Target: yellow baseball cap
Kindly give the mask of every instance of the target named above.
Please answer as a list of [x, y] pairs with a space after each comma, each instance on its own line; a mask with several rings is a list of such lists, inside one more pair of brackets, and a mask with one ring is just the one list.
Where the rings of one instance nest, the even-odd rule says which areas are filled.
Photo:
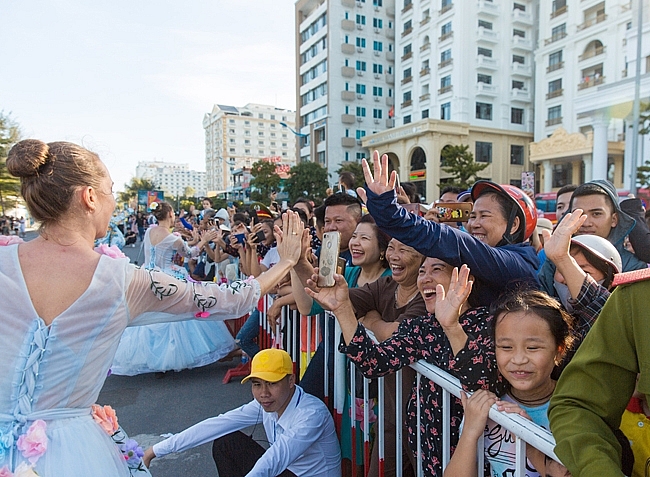
[[279, 381], [289, 374], [293, 374], [293, 364], [289, 355], [286, 351], [280, 349], [273, 348], [262, 350], [255, 355], [251, 363], [251, 374], [242, 380], [242, 384], [252, 378], [258, 378], [268, 382], [275, 382]]

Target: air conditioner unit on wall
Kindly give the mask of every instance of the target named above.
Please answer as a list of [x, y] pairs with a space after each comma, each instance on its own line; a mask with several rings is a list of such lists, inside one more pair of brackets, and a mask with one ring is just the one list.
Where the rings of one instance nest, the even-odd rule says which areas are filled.
[[375, 102], [379, 102], [380, 101], [380, 97], [378, 96], [374, 96], [374, 100]]
[[361, 70], [357, 70], [357, 75], [359, 76], [363, 76], [364, 74], [365, 73]]
[[357, 99], [363, 99], [363, 94], [359, 93], [357, 93]]

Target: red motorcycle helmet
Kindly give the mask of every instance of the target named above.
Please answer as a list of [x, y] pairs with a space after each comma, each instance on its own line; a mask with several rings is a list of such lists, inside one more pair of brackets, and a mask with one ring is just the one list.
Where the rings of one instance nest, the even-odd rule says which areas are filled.
[[[504, 234], [504, 239], [509, 243], [523, 242], [532, 236], [537, 224], [537, 210], [533, 200], [518, 187], [506, 184], [497, 184], [493, 182], [485, 180], [479, 180], [473, 186], [471, 190], [472, 201], [474, 201], [484, 193], [489, 190], [493, 191], [503, 196], [507, 197], [517, 205], [515, 209], [523, 224], [524, 233], [523, 238], [519, 232], [522, 228], [515, 232], [514, 236], [508, 233]], [[515, 215], [511, 215], [508, 224], [507, 231], [511, 228]], [[517, 241], [517, 236], [521, 237]]]

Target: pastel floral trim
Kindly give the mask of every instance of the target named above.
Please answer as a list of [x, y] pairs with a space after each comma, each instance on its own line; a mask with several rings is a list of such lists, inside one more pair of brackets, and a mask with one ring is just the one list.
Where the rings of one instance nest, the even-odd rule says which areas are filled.
[[129, 468], [137, 468], [141, 464], [144, 453], [143, 449], [138, 445], [137, 441], [131, 439], [127, 439], [124, 443], [118, 445]]
[[[0, 235], [0, 246], [6, 246], [16, 244], [24, 243], [23, 239], [17, 236], [8, 236]], [[0, 477], [2, 477], [2, 474], [0, 474]]]
[[202, 312], [197, 312], [195, 315], [196, 318], [208, 318], [210, 315], [210, 313], [204, 311]]
[[35, 464], [43, 454], [47, 451], [48, 441], [46, 433], [47, 424], [42, 420], [36, 420], [31, 425], [27, 431], [19, 437], [16, 445], [18, 450], [20, 450], [22, 454], [31, 464]]
[[115, 245], [109, 246], [103, 243], [94, 248], [94, 251], [102, 255], [105, 255], [111, 258], [117, 259], [118, 258], [124, 258], [127, 256]]
[[5, 467], [0, 468], [0, 477], [13, 477], [13, 473], [10, 471], [9, 470], [7, 466], [3, 466]]
[[118, 420], [115, 412], [110, 405], [101, 406], [96, 404], [93, 404], [91, 413], [93, 418], [108, 435], [111, 436], [116, 433], [119, 428]]
[[[23, 462], [16, 468], [13, 474], [6, 468], [0, 469], [0, 476], [13, 477], [38, 477], [39, 474], [33, 469], [33, 464], [29, 465]], [[6, 474], [1, 473], [6, 469]]]

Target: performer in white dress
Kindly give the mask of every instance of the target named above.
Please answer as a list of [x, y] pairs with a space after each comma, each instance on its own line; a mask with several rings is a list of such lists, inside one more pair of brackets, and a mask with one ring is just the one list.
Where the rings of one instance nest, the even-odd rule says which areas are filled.
[[[160, 323], [144, 326], [129, 328], [123, 334], [110, 371], [118, 375], [134, 375], [152, 372], [178, 371], [207, 365], [220, 359], [236, 348], [235, 341], [224, 322], [193, 320], [170, 323]], [[157, 203], [153, 211], [159, 226], [150, 226], [146, 231], [143, 243], [145, 260], [143, 267], [158, 270], [180, 279], [188, 279], [188, 273], [185, 268], [174, 263], [174, 258], [177, 254], [185, 258], [198, 256], [202, 247], [206, 246], [213, 237], [210, 231], [206, 233], [196, 246], [190, 248], [182, 238], [169, 232], [175, 221], [175, 215], [171, 205], [166, 202]]]
[[282, 261], [255, 280], [224, 285], [187, 283], [160, 272], [137, 268], [124, 259], [115, 259], [93, 252], [93, 240], [104, 235], [115, 205], [110, 174], [97, 155], [75, 144], [60, 142], [46, 144], [37, 140], [23, 140], [9, 151], [7, 166], [10, 173], [21, 178], [22, 194], [32, 215], [41, 225], [40, 236], [29, 242], [0, 247], [0, 378], [0, 475], [33, 475], [32, 471], [43, 477], [128, 477], [130, 473], [124, 457], [110, 437], [91, 416], [91, 409], [104, 382], [122, 333], [127, 326], [193, 318], [196, 312], [212, 314], [211, 319], [221, 320], [239, 316], [247, 311], [289, 271], [298, 259], [302, 224], [292, 213], [286, 214], [282, 232], [277, 231]]

